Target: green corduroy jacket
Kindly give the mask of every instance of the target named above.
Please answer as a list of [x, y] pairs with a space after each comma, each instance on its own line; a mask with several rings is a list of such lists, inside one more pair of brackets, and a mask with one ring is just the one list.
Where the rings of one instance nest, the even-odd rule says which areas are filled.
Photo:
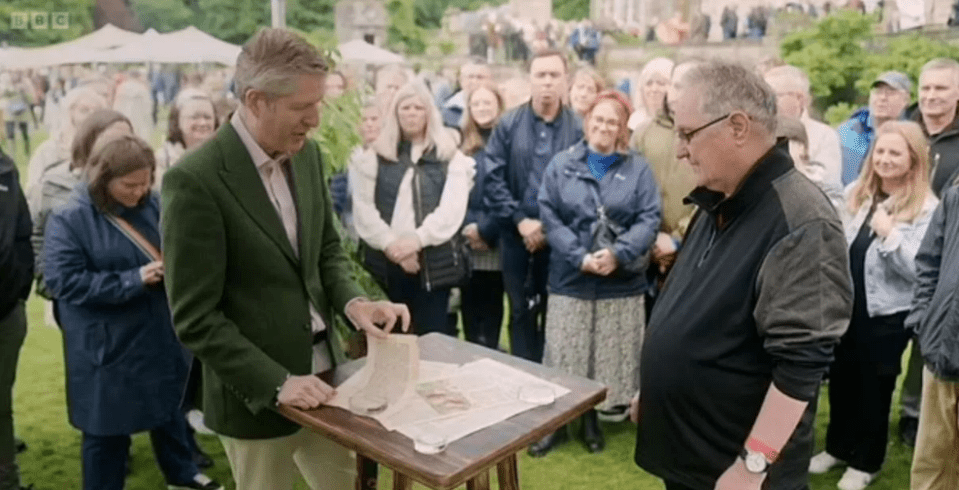
[[310, 139], [291, 160], [294, 198], [298, 209], [299, 254], [295, 254], [250, 155], [230, 123], [224, 124], [212, 139], [188, 154], [164, 175], [162, 189], [162, 227], [166, 285], [177, 335], [203, 364], [202, 385], [195, 399], [202, 402], [206, 424], [219, 434], [240, 439], [274, 438], [294, 433], [299, 427], [272, 410], [278, 389], [289, 375], [303, 375], [311, 373], [312, 338], [309, 302], [324, 317], [330, 336], [331, 359], [340, 363], [344, 356], [332, 322], [334, 312], [343, 312], [347, 302], [363, 293], [350, 277], [349, 258], [341, 246], [317, 144]]

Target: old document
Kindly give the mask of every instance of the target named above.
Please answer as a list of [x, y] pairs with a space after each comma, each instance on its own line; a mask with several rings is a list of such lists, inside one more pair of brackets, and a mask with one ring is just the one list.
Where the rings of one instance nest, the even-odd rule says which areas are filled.
[[328, 404], [340, 407], [361, 415], [370, 415], [387, 410], [405, 397], [409, 397], [419, 377], [419, 351], [416, 335], [392, 334], [383, 339], [368, 337], [368, 354], [367, 361], [363, 368], [338, 388], [335, 396]]
[[392, 334], [386, 339], [370, 339], [367, 364], [337, 388], [337, 393], [329, 404], [375, 419], [388, 430], [397, 431], [416, 441], [425, 435], [438, 436], [445, 442], [451, 442], [537, 406], [546, 405], [569, 393], [568, 389], [488, 358], [480, 359], [460, 366], [420, 360], [416, 336]]
[[[569, 393], [568, 389], [488, 358], [465, 364], [444, 376], [432, 379], [420, 378], [411, 397], [402, 399], [398, 404], [375, 418], [387, 429], [397, 431], [415, 440], [423, 433], [441, 434], [447, 442], [451, 442], [537, 406], [550, 404], [553, 400]], [[550, 393], [548, 399], [534, 400], [524, 399], [523, 393], [532, 390]]]

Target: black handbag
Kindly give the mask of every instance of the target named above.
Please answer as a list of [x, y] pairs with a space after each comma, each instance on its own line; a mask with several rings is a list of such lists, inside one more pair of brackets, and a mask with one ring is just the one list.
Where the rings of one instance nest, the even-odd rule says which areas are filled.
[[357, 252], [364, 268], [382, 288], [386, 288], [388, 273], [388, 269], [390, 262], [385, 253], [370, 246], [364, 241], [360, 240]]
[[[471, 253], [468, 241], [458, 229], [451, 239], [439, 245], [423, 247], [420, 253], [420, 269], [419, 278], [422, 287], [427, 291], [463, 286], [469, 281], [472, 271]], [[413, 165], [413, 179], [412, 183], [416, 226], [421, 226], [423, 219], [419, 183], [419, 166]]]
[[[588, 186], [596, 202], [597, 219], [591, 226], [592, 245], [589, 252], [593, 253], [605, 249], [615, 250], [615, 244], [619, 236], [627, 230], [609, 217], [597, 190], [593, 185]], [[615, 273], [631, 275], [645, 273], [650, 261], [650, 250], [628, 263], [619, 263]]]

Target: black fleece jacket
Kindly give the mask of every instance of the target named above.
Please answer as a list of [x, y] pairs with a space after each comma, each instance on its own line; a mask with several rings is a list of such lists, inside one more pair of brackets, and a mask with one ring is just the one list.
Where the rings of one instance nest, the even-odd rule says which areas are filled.
[[0, 319], [5, 318], [19, 301], [28, 297], [33, 276], [33, 253], [30, 241], [32, 224], [28, 207], [19, 183], [19, 175], [12, 159], [0, 150]]
[[794, 168], [784, 139], [779, 141], [756, 165], [731, 197], [697, 187], [687, 199], [699, 208], [673, 268], [651, 314], [641, 356], [641, 418], [638, 428], [636, 463], [651, 473], [696, 489], [710, 489], [740, 453], [772, 383], [789, 397], [810, 403], [806, 413], [769, 473], [769, 488], [779, 490], [806, 489], [819, 384], [833, 357], [833, 349], [846, 329], [852, 312], [852, 292], [846, 241], [836, 212], [819, 188]]

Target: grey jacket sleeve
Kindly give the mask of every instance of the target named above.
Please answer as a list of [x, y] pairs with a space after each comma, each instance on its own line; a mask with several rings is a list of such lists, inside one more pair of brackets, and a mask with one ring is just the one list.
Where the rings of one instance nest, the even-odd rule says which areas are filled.
[[803, 224], [774, 244], [764, 260], [758, 276], [756, 288], [757, 300], [754, 316], [765, 350], [774, 358], [773, 382], [782, 393], [798, 400], [809, 401], [814, 398], [823, 375], [833, 358], [834, 347], [847, 328], [851, 316], [853, 296], [846, 243], [842, 229], [835, 223], [820, 219]]
[[947, 206], [956, 200], [959, 188], [953, 187], [946, 192], [935, 211], [927, 228], [915, 258], [917, 278], [913, 296], [911, 310], [905, 321], [905, 328], [917, 332], [926, 313], [939, 281], [940, 270], [944, 240], [947, 211]]

